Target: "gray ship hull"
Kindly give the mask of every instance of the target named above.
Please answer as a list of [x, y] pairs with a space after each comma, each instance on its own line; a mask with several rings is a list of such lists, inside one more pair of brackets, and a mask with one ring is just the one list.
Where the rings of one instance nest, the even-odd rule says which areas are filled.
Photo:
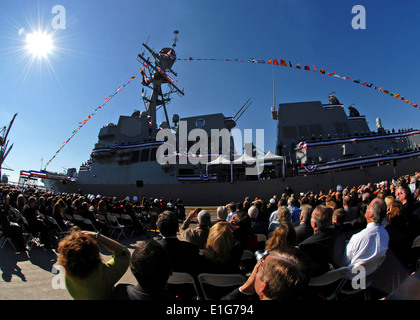
[[318, 174], [312, 174], [275, 179], [246, 181], [220, 182], [199, 182], [168, 184], [146, 184], [140, 187], [133, 184], [80, 184], [73, 182], [62, 183], [62, 181], [43, 179], [47, 190], [53, 190], [58, 192], [90, 194], [122, 198], [135, 196], [139, 197], [156, 198], [163, 196], [166, 200], [181, 198], [186, 206], [213, 206], [224, 205], [233, 201], [242, 201], [246, 196], [263, 198], [269, 200], [274, 194], [281, 195], [286, 187], [291, 187], [295, 193], [306, 192], [310, 190], [317, 192], [334, 188], [339, 184], [350, 187], [370, 183], [374, 183], [399, 177], [403, 175], [410, 174], [420, 170], [420, 158], [401, 160], [394, 164], [388, 163], [381, 165], [360, 166], [356, 168]]

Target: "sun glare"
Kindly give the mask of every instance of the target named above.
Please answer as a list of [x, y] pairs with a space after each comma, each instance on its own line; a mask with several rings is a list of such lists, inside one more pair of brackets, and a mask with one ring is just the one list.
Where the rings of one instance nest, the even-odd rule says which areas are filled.
[[35, 56], [39, 57], [40, 58], [45, 57], [54, 49], [53, 42], [51, 35], [38, 31], [38, 32], [31, 33], [27, 34], [26, 39], [26, 47], [29, 51], [31, 53]]

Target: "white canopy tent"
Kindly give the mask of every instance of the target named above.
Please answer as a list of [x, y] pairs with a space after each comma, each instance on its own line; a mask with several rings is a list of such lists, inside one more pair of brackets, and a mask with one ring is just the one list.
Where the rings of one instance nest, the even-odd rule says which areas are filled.
[[[270, 162], [278, 162], [283, 160], [283, 157], [276, 155], [269, 150], [264, 157], [258, 158], [252, 157], [245, 153], [234, 161], [229, 160], [225, 155], [221, 155], [214, 160], [206, 164], [206, 173], [208, 173], [208, 166], [213, 165], [230, 165], [231, 169], [231, 182], [233, 182], [233, 165], [258, 165]], [[285, 173], [284, 162], [283, 163], [282, 169], [283, 171], [283, 177]]]
[[206, 164], [209, 165], [220, 165], [231, 164], [231, 161], [224, 155], [220, 155], [219, 157], [212, 161]]
[[283, 157], [281, 156], [276, 155], [270, 151], [268, 151], [266, 155], [258, 160], [264, 160], [264, 162], [281, 161], [283, 160]]
[[251, 165], [257, 162], [257, 158], [249, 156], [248, 154], [244, 153], [242, 156], [237, 159], [233, 161], [233, 164], [246, 164]]
[[208, 173], [208, 166], [211, 165], [230, 165], [231, 169], [231, 183], [233, 183], [233, 168], [232, 163], [234, 163], [230, 160], [224, 155], [220, 155], [219, 157], [212, 161], [206, 164], [206, 173]]
[[265, 156], [261, 158], [258, 159], [259, 162], [264, 162], [262, 163], [271, 162], [277, 162], [282, 161], [282, 170], [283, 178], [285, 175], [285, 169], [284, 160], [283, 156], [280, 156], [276, 155], [269, 150]]

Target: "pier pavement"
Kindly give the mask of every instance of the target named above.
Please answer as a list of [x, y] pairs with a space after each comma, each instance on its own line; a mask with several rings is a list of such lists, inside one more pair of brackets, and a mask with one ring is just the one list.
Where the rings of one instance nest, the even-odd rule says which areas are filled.
[[[55, 249], [46, 250], [41, 246], [34, 245], [30, 251], [22, 252], [15, 252], [9, 243], [6, 243], [4, 247], [0, 251], [0, 300], [72, 300], [65, 287], [62, 276], [64, 272], [59, 273], [60, 267], [57, 263], [58, 257], [57, 253]], [[118, 241], [127, 247], [132, 253], [139, 241], [145, 240], [149, 237], [157, 239], [161, 236], [156, 232], [148, 232], [148, 234], [139, 236], [123, 238], [122, 236]], [[129, 267], [124, 276], [120, 279], [118, 283], [125, 283], [136, 284], [136, 281]], [[101, 247], [101, 253], [106, 262], [112, 257], [111, 253]], [[212, 220], [215, 219], [215, 211], [211, 211]], [[187, 208], [186, 214], [187, 216], [191, 208]], [[191, 227], [196, 227], [193, 222]]]

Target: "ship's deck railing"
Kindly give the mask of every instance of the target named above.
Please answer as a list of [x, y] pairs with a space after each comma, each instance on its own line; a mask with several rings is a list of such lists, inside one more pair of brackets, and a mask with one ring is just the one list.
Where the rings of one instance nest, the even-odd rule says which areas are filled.
[[359, 142], [366, 142], [374, 140], [390, 139], [403, 138], [411, 136], [420, 134], [420, 130], [411, 128], [406, 130], [404, 129], [397, 132], [391, 132], [388, 130], [387, 132], [381, 133], [375, 131], [347, 136], [342, 135], [341, 137], [336, 136], [334, 137], [328, 135], [326, 139], [321, 136], [317, 138], [313, 136], [308, 140], [304, 139], [300, 141], [294, 151], [298, 151], [304, 148], [330, 145], [337, 144], [343, 144]]

